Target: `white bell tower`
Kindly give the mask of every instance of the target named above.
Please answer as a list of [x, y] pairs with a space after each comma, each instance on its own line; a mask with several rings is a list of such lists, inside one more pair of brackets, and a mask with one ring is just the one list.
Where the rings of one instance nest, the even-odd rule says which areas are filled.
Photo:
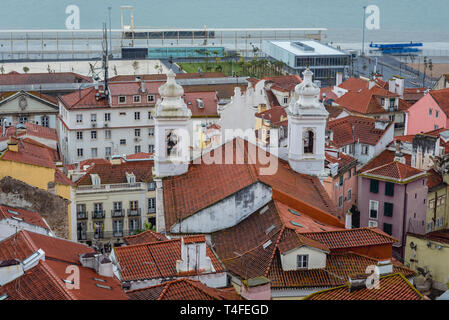
[[320, 89], [312, 80], [313, 73], [307, 68], [303, 73], [303, 81], [295, 87], [295, 94], [286, 111], [288, 116], [288, 159], [290, 167], [297, 172], [320, 177], [324, 177], [325, 145], [325, 130], [328, 113], [323, 104], [319, 101]]
[[182, 97], [184, 90], [175, 80], [175, 74], [171, 69], [167, 75], [167, 82], [158, 88], [161, 99], [156, 103], [155, 126], [155, 142], [154, 173], [156, 178], [160, 178], [184, 174], [188, 171], [190, 138], [188, 128], [191, 116], [191, 111], [186, 105]]

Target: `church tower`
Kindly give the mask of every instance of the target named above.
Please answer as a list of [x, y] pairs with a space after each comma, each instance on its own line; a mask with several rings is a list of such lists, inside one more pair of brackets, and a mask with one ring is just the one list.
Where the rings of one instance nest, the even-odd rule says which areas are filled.
[[288, 159], [290, 167], [297, 172], [321, 177], [324, 176], [325, 146], [325, 131], [328, 114], [323, 104], [319, 101], [320, 89], [312, 80], [313, 73], [307, 68], [303, 73], [303, 81], [295, 87], [294, 100], [293, 98], [286, 110], [288, 117]]
[[188, 129], [191, 116], [191, 111], [186, 105], [182, 97], [184, 93], [183, 89], [175, 80], [175, 74], [171, 69], [167, 75], [167, 82], [158, 88], [161, 99], [156, 103], [155, 126], [155, 140], [154, 173], [156, 178], [160, 178], [185, 174], [188, 170], [190, 137]]

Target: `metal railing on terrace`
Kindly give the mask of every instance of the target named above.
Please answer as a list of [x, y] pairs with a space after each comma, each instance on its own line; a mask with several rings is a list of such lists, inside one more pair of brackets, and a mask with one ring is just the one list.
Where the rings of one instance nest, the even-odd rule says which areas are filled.
[[111, 191], [132, 190], [145, 190], [145, 184], [140, 182], [136, 182], [138, 183], [128, 183], [112, 184], [92, 185], [88, 185], [78, 186], [76, 190], [76, 193], [94, 193]]

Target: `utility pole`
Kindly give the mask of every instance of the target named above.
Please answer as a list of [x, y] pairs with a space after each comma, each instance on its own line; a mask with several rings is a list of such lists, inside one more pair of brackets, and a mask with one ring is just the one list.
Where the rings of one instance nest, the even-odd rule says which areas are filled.
[[364, 56], [364, 50], [365, 34], [365, 23], [366, 15], [365, 17], [366, 11], [366, 6], [363, 6], [363, 18], [362, 31], [363, 29], [362, 34], [362, 56]]
[[112, 29], [111, 22], [111, 11], [112, 7], [109, 6], [108, 8], [109, 22], [109, 39], [110, 51], [109, 49], [111, 56], [112, 54], [112, 42], [111, 27]]

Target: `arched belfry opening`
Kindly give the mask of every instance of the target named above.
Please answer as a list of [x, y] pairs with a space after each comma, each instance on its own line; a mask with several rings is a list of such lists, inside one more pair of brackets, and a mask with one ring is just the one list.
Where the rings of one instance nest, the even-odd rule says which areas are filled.
[[307, 130], [304, 132], [303, 141], [304, 151], [303, 149], [304, 154], [313, 154], [314, 152], [314, 138], [315, 140], [314, 132], [311, 130]]

